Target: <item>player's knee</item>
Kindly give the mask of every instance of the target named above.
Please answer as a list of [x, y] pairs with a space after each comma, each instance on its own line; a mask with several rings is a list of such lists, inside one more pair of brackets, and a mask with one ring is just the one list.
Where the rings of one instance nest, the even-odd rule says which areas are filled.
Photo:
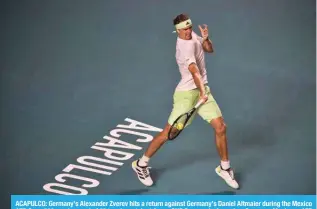
[[222, 121], [217, 122], [215, 125], [214, 123], [214, 128], [216, 135], [217, 135], [221, 136], [226, 134], [226, 128], [227, 130], [226, 124]]
[[157, 141], [158, 140], [162, 143], [166, 143], [164, 142], [168, 141], [168, 137], [170, 129], [172, 128], [171, 133], [169, 134], [173, 135], [173, 133], [174, 129], [170, 126], [172, 125], [167, 124], [163, 130], [164, 131], [162, 131], [159, 133], [157, 139], [158, 137]]

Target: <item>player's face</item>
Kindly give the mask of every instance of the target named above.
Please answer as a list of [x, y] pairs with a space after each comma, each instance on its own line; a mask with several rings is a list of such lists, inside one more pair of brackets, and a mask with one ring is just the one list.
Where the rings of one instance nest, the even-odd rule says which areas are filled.
[[190, 26], [190, 27], [182, 29], [179, 30], [179, 34], [180, 38], [187, 40], [193, 39], [192, 38], [192, 26]]

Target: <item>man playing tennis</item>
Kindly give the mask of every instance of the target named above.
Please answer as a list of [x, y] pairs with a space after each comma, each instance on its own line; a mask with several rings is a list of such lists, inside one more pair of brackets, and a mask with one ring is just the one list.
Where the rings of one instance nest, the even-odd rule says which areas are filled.
[[[176, 59], [179, 69], [181, 75], [181, 79], [176, 88], [173, 97], [173, 109], [168, 119], [168, 122], [162, 131], [154, 137], [143, 156], [139, 159], [132, 162], [132, 167], [139, 179], [144, 185], [149, 186], [153, 184], [148, 165], [150, 159], [168, 139], [168, 133], [173, 123], [178, 116], [192, 109], [199, 100], [203, 100], [203, 104], [198, 108], [197, 113], [214, 128], [215, 136], [216, 146], [220, 159], [220, 164], [215, 170], [218, 175], [225, 180], [226, 183], [233, 188], [237, 189], [240, 187], [234, 177], [234, 173], [230, 165], [228, 154], [226, 131], [226, 126], [220, 110], [208, 87], [208, 83], [204, 52], [213, 53], [213, 48], [212, 43], [209, 37], [207, 25], [199, 26], [201, 37], [196, 34], [192, 29], [192, 23], [189, 17], [184, 14], [179, 14], [173, 21], [175, 27], [178, 34], [176, 45]], [[187, 122], [186, 126], [190, 125], [194, 117]]]

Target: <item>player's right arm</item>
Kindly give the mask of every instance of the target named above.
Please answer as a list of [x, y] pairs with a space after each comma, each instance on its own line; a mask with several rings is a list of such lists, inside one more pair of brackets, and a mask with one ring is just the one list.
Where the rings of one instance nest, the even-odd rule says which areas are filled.
[[195, 54], [195, 45], [190, 42], [187, 43], [189, 44], [184, 45], [183, 52], [183, 53], [185, 60], [185, 64], [190, 72], [193, 78], [195, 84], [199, 90], [200, 92], [200, 99], [204, 99], [205, 102], [207, 100], [207, 96], [206, 96], [204, 83], [203, 83], [201, 74], [200, 73], [199, 69], [196, 63]]
[[196, 85], [200, 92], [200, 99], [203, 99], [205, 102], [207, 98], [206, 97], [205, 89], [200, 72], [197, 65], [195, 63], [191, 63], [188, 68], [192, 75], [194, 81]]

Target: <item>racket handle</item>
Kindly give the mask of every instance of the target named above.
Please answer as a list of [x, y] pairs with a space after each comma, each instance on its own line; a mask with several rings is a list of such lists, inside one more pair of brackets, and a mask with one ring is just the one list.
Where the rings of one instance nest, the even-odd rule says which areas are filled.
[[195, 105], [195, 109], [199, 107], [203, 102], [203, 100], [199, 100], [197, 104]]

